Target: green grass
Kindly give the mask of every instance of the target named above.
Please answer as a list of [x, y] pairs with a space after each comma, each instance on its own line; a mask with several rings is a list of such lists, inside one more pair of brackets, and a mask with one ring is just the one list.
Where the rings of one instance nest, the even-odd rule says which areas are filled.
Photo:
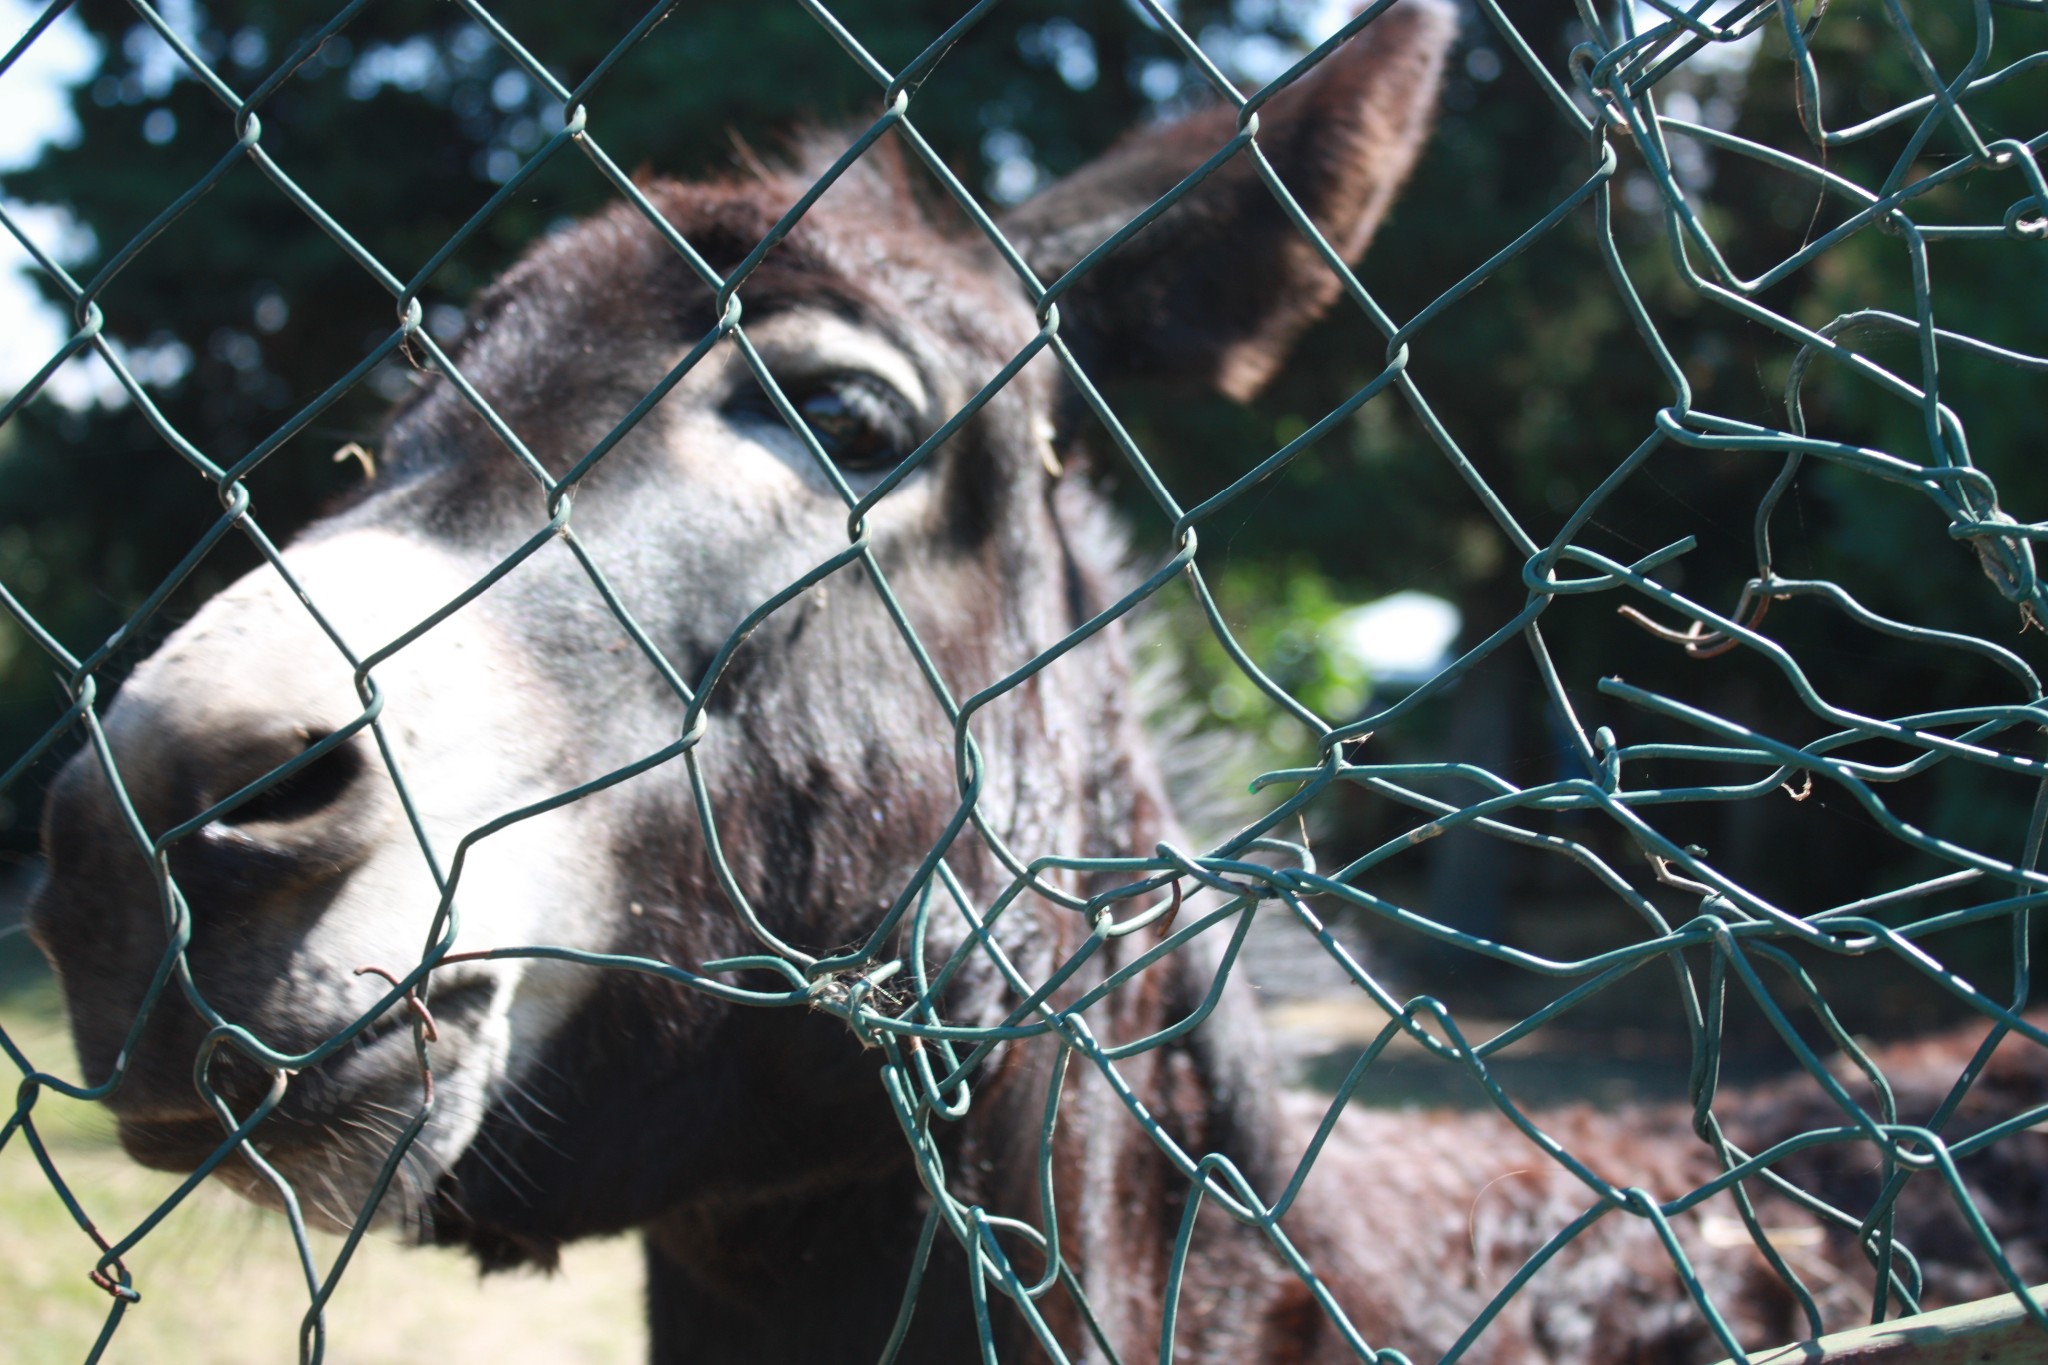
[[[335, 1365], [608, 1365], [644, 1359], [643, 1282], [637, 1243], [623, 1239], [572, 1247], [554, 1276], [519, 1273], [484, 1278], [458, 1253], [400, 1246], [372, 1235], [355, 1257], [328, 1309], [328, 1361]], [[299, 1323], [309, 1299], [285, 1222], [212, 1184], [202, 1186], [125, 1258], [143, 1299], [126, 1312], [103, 1361], [235, 1365], [296, 1361]], [[113, 1302], [87, 1279], [99, 1252], [67, 1212], [21, 1135], [0, 1149], [0, 1356], [10, 1365], [74, 1365], [86, 1359]], [[98, 1108], [44, 1093], [33, 1113], [54, 1164], [88, 1214], [111, 1241], [129, 1232], [176, 1187], [177, 1178], [129, 1163], [114, 1141], [111, 1122]], [[73, 1079], [77, 1073], [53, 984], [15, 981], [0, 998], [0, 1028], [38, 1066]], [[339, 1239], [315, 1233], [312, 1246], [323, 1271], [340, 1247]]]

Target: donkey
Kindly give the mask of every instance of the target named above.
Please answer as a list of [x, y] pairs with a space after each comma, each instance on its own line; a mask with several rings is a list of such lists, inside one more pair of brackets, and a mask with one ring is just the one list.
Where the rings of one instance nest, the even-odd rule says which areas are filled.
[[[1102, 1046], [1169, 1034], [1117, 1063], [1120, 1092], [1086, 1061], [1072, 1066], [1050, 1150], [1051, 1226], [1040, 1205], [1042, 1115], [1059, 1067], [1054, 1039], [1017, 1037], [980, 1060], [964, 1112], [924, 1113], [943, 1170], [914, 1163], [869, 1047], [831, 1010], [738, 1008], [672, 975], [594, 969], [577, 954], [648, 958], [766, 998], [781, 980], [758, 966], [762, 933], [811, 963], [861, 941], [947, 829], [963, 798], [950, 724], [897, 628], [899, 610], [956, 697], [987, 687], [1100, 613], [1125, 587], [1114, 523], [1077, 468], [1073, 395], [1049, 355], [1026, 365], [864, 517], [875, 569], [839, 572], [762, 618], [728, 658], [720, 648], [752, 610], [848, 546], [847, 504], [730, 339], [708, 350], [565, 495], [549, 501], [452, 379], [431, 380], [393, 416], [375, 483], [297, 538], [282, 560], [219, 593], [134, 672], [105, 721], [105, 745], [148, 838], [190, 824], [156, 864], [90, 752], [54, 783], [31, 933], [60, 973], [85, 1073], [121, 1078], [108, 1100], [128, 1153], [148, 1166], [191, 1171], [223, 1146], [223, 1123], [192, 1082], [216, 1015], [282, 1055], [350, 1041], [288, 1076], [231, 1040], [202, 1069], [233, 1116], [276, 1105], [219, 1175], [275, 1203], [263, 1162], [333, 1227], [364, 1210], [498, 1267], [549, 1263], [574, 1238], [640, 1229], [656, 1362], [864, 1361], [881, 1354], [916, 1266], [926, 1273], [895, 1358], [949, 1364], [982, 1357], [975, 1301], [956, 1287], [991, 1253], [923, 1235], [935, 1195], [1058, 1232], [1060, 1278], [1028, 1315], [999, 1296], [986, 1311], [998, 1358], [1155, 1359], [1190, 1181], [1162, 1153], [1214, 1154], [1269, 1200], [1285, 1185], [1318, 1111], [1275, 1090], [1261, 1022], [1204, 933], [1088, 1010]], [[1348, 1113], [1280, 1228], [1321, 1275], [1326, 1304], [1259, 1229], [1204, 1204], [1177, 1288], [1174, 1361], [1316, 1363], [1375, 1349], [1440, 1354], [1528, 1254], [1591, 1202], [1587, 1190], [1498, 1120]], [[1043, 323], [985, 239], [910, 194], [900, 162], [860, 161], [769, 251], [741, 287], [744, 337], [851, 490], [870, 491], [1037, 336]], [[453, 367], [554, 478], [563, 476], [719, 322], [721, 303], [639, 211], [622, 205], [541, 243], [475, 303]], [[1240, 155], [1058, 297], [1058, 338], [1090, 376], [1158, 375], [1250, 397], [1339, 286]], [[1011, 881], [1007, 855], [1148, 856], [1178, 830], [1133, 703], [1129, 650], [1115, 624], [975, 717], [974, 824], [946, 852], [962, 900], [986, 907]], [[1455, 23], [1437, 0], [1405, 0], [1258, 111], [1257, 145], [1338, 254], [1357, 261], [1419, 154]], [[1617, 1215], [1571, 1246], [1495, 1319], [1468, 1359], [1680, 1362], [1717, 1349], [1649, 1227]], [[1052, 281], [1225, 144], [1237, 126], [1226, 108], [1141, 131], [1000, 220], [1030, 269]], [[749, 256], [818, 167], [643, 189], [665, 221], [721, 274]], [[1596, 1114], [1558, 1114], [1550, 1130], [1607, 1178], [1672, 1195], [1718, 1170], [1681, 1113]], [[985, 932], [934, 912], [924, 950], [935, 963], [980, 932], [1027, 982], [1045, 982], [1091, 932], [1057, 897], [1099, 894], [1123, 874], [1050, 874]], [[1793, 1335], [1791, 1299], [1748, 1246], [1699, 1250], [1700, 1274], [1748, 1341]], [[942, 998], [947, 1023], [993, 1027], [1020, 1005], [991, 951], [968, 952]], [[436, 931], [447, 880], [456, 951], [403, 999], [370, 969], [404, 970]], [[637, 774], [446, 852], [503, 815], [635, 764]], [[1150, 944], [1108, 943], [1051, 1000], [1072, 1003]], [[166, 922], [190, 934], [173, 989], [136, 1020], [167, 955]], [[433, 1107], [379, 1203], [376, 1180], [425, 1091]], [[2008, 1048], [1992, 1081], [2038, 1100], [2042, 1068]], [[687, 708], [656, 655], [702, 690], [701, 728], [682, 734]], [[1047, 1254], [1002, 1232], [1017, 1276], [1039, 1279]], [[470, 590], [529, 541], [538, 546], [482, 593]], [[1838, 1235], [1829, 1265], [1861, 1263], [1853, 1234]], [[601, 567], [637, 637], [584, 570]]]

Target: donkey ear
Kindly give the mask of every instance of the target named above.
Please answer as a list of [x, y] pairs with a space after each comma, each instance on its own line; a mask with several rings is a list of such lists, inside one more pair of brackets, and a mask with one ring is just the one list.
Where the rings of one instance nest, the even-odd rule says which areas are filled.
[[[1241, 401], [1255, 394], [1278, 367], [1294, 338], [1336, 300], [1341, 283], [1285, 214], [1246, 153], [1239, 153], [1061, 295], [1062, 332], [1092, 375], [1173, 375], [1205, 383]], [[1445, 0], [1402, 0], [1259, 110], [1258, 144], [1299, 204], [1347, 262], [1356, 262], [1410, 169], [1428, 132], [1445, 54], [1456, 32], [1455, 9]], [[1236, 133], [1235, 110], [1224, 105], [1134, 135], [1009, 213], [1001, 225], [1042, 280], [1051, 282], [1217, 151]]]

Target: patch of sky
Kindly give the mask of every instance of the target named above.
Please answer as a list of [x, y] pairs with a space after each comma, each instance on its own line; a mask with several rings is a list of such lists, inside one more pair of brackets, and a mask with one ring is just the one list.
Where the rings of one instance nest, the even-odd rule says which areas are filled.
[[1155, 104], [1163, 104], [1179, 95], [1184, 86], [1186, 78], [1181, 63], [1166, 58], [1147, 58], [1140, 63], [1136, 72], [1136, 84], [1146, 99]]
[[981, 153], [989, 171], [986, 184], [989, 195], [1000, 204], [1018, 203], [1039, 188], [1045, 174], [1035, 159], [1033, 146], [1029, 139], [1013, 128], [997, 127], [985, 133], [981, 141]]
[[1404, 591], [1349, 609], [1332, 618], [1324, 628], [1326, 646], [1354, 660], [1376, 684], [1400, 686], [1419, 685], [1447, 665], [1461, 626], [1460, 611], [1449, 601], [1420, 591]]
[[498, 48], [495, 39], [480, 25], [471, 23], [462, 25], [454, 32], [449, 44], [449, 51], [454, 60], [466, 67], [472, 67], [485, 60]]
[[[1749, 71], [1760, 48], [1764, 26], [1780, 22], [1773, 8], [1758, 22], [1755, 0], [1704, 0], [1688, 5], [1671, 0], [1637, 0], [1629, 14], [1638, 34], [1656, 38], [1656, 54], [1643, 71], [1700, 41], [1692, 26], [1698, 23], [1735, 36], [1705, 43], [1690, 52], [1681, 66], [1664, 76], [1654, 91], [1658, 115], [1663, 118], [1725, 130], [1731, 129], [1739, 115]], [[1692, 137], [1674, 136], [1665, 139], [1677, 185], [1690, 197], [1707, 194], [1714, 182], [1714, 158], [1706, 146]], [[1623, 191], [1630, 206], [1645, 214], [1663, 209], [1663, 195], [1651, 186], [1627, 185]]]
[[532, 82], [525, 72], [514, 68], [508, 68], [493, 78], [490, 89], [492, 103], [502, 112], [511, 112], [525, 105], [532, 91]]
[[476, 169], [493, 184], [503, 184], [513, 178], [524, 163], [519, 153], [510, 147], [498, 146], [480, 152], [476, 161]]
[[260, 29], [250, 26], [239, 29], [229, 40], [227, 51], [231, 62], [245, 70], [253, 71], [263, 66], [269, 56], [269, 45], [266, 37]]
[[[31, 379], [76, 335], [69, 312], [51, 302], [33, 280], [42, 270], [20, 239], [25, 238], [52, 261], [76, 274], [100, 252], [93, 233], [61, 208], [0, 200], [10, 230], [0, 236], [0, 394], [11, 394]], [[0, 171], [31, 166], [47, 147], [73, 145], [81, 132], [71, 104], [73, 89], [99, 72], [106, 53], [78, 21], [67, 12], [51, 23], [0, 77]], [[161, 98], [191, 70], [154, 29], [138, 24], [124, 35], [119, 53], [128, 69], [112, 91], [120, 103]], [[130, 396], [115, 372], [94, 349], [73, 355], [46, 379], [42, 392], [55, 403], [73, 410], [125, 404]], [[174, 385], [190, 372], [193, 358], [188, 346], [166, 334], [134, 347], [107, 340], [107, 349], [136, 382], [153, 388]], [[40, 18], [46, 6], [18, 0], [0, 0], [0, 31], [17, 38]], [[189, 43], [196, 42], [197, 12], [192, 0], [164, 0], [157, 10], [171, 30]], [[157, 108], [142, 116], [142, 136], [158, 146], [176, 135], [177, 122], [168, 109]]]
[[1240, 83], [1262, 85], [1281, 75], [1303, 55], [1300, 47], [1270, 33], [1248, 32], [1222, 26], [1212, 26], [1201, 31], [1200, 42], [1203, 50], [1225, 75]]
[[[0, 171], [30, 166], [47, 145], [74, 145], [81, 132], [69, 99], [71, 89], [97, 71], [103, 55], [99, 45], [69, 12], [48, 26], [0, 78]], [[12, 233], [0, 234], [0, 327], [0, 394], [11, 394], [48, 362], [73, 332], [66, 316], [43, 298], [29, 276], [35, 261]], [[91, 258], [97, 246], [90, 231], [61, 210], [4, 200], [0, 204], [13, 228], [60, 264], [70, 266]], [[46, 7], [21, 0], [0, 0], [0, 28], [10, 46], [39, 18]], [[90, 392], [75, 381], [76, 361], [53, 378], [52, 396], [77, 406], [94, 401]], [[158, 49], [170, 57], [169, 50], [151, 35]]]
[[[128, 62], [131, 76], [138, 84], [143, 99], [161, 99], [178, 80], [190, 78], [193, 72], [184, 59], [153, 27], [139, 23], [126, 31], [122, 41], [122, 51]], [[162, 0], [156, 10], [168, 29], [190, 48], [196, 49], [198, 24], [194, 0]]]
[[425, 36], [415, 36], [394, 44], [375, 44], [364, 49], [348, 68], [347, 87], [351, 98], [369, 100], [388, 87], [415, 94], [446, 78], [441, 55], [433, 41]]
[[[1664, 28], [1669, 43], [1687, 41], [1695, 36], [1678, 15], [1715, 28], [1748, 28], [1744, 35], [1707, 43], [1686, 60], [1686, 70], [1696, 76], [1709, 77], [1747, 72], [1762, 42], [1763, 24], [1732, 25], [1728, 23], [1756, 10], [1755, 0], [1711, 0], [1707, 3], [1687, 5], [1649, 0], [1636, 0], [1633, 15], [1636, 33], [1645, 35]], [[1774, 9], [1765, 23], [1777, 22]]]
[[1068, 87], [1077, 91], [1092, 89], [1099, 79], [1097, 53], [1093, 37], [1078, 24], [1066, 18], [1054, 18], [1040, 24], [1027, 26], [1020, 30], [1018, 40], [1019, 52], [1029, 61], [1051, 67]]

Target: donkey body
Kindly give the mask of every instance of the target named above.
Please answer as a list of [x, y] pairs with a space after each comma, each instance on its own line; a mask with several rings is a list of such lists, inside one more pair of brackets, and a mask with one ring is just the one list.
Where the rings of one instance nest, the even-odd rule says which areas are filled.
[[[176, 990], [134, 1024], [181, 913], [196, 994], [278, 1054], [312, 1051], [388, 997], [360, 968], [414, 963], [450, 874], [461, 952], [431, 977], [435, 1106], [379, 1211], [495, 1266], [548, 1261], [573, 1238], [643, 1229], [657, 1362], [870, 1360], [890, 1335], [931, 1198], [862, 1045], [829, 1013], [732, 1008], [663, 977], [473, 952], [539, 943], [689, 966], [760, 951], [735, 898], [778, 940], [818, 957], [864, 938], [961, 802], [950, 730], [874, 582], [850, 570], [765, 618], [707, 684], [703, 737], [684, 756], [468, 845], [457, 868], [427, 866], [418, 837], [445, 851], [494, 818], [673, 746], [686, 709], [584, 573], [599, 565], [656, 650], [694, 683], [748, 612], [847, 545], [846, 505], [727, 340], [689, 370], [566, 496], [547, 500], [452, 383], [432, 382], [394, 418], [379, 482], [285, 553], [294, 579], [360, 657], [406, 633], [551, 523], [561, 531], [494, 585], [374, 665], [375, 741], [350, 667], [279, 575], [265, 569], [218, 596], [133, 675], [107, 722], [108, 747], [150, 838], [212, 811], [156, 863], [139, 848], [91, 753], [69, 766], [49, 803], [49, 878], [31, 927], [61, 975], [86, 1073], [124, 1076], [109, 1100], [129, 1152], [150, 1165], [190, 1170], [223, 1141], [191, 1072], [210, 1025]], [[986, 242], [916, 206], [896, 171], [863, 162], [838, 183], [744, 282], [744, 334], [855, 493], [869, 489], [1031, 342], [1042, 323]], [[1314, 1117], [1272, 1088], [1260, 1020], [1231, 983], [1200, 1028], [1119, 1062], [1129, 1101], [1084, 1064], [1069, 1076], [1051, 1156], [1061, 1250], [1094, 1315], [1062, 1288], [1039, 1298], [1045, 1325], [1072, 1357], [1155, 1358], [1173, 1249], [1191, 1188], [1160, 1148], [1222, 1155], [1268, 1198], [1286, 1184]], [[1069, 408], [1050, 357], [1027, 366], [866, 516], [875, 561], [957, 697], [988, 685], [1092, 618], [1122, 591], [1113, 528], [1095, 493], [1058, 469]], [[1496, 1120], [1349, 1114], [1282, 1224], [1370, 1347], [1440, 1354], [1528, 1254], [1589, 1203], [1586, 1189]], [[455, 366], [553, 476], [562, 476], [718, 322], [719, 303], [639, 212], [623, 206], [542, 243], [477, 303]], [[1059, 297], [1060, 340], [1091, 374], [1160, 373], [1249, 396], [1339, 286], [1242, 155]], [[1177, 832], [1131, 702], [1126, 654], [1115, 626], [977, 716], [979, 818], [1015, 851], [1144, 856]], [[1259, 146], [1336, 251], [1355, 261], [1418, 153], [1453, 27], [1445, 8], [1408, 0], [1260, 110]], [[328, 1224], [351, 1224], [422, 1090], [412, 1015], [397, 1004], [289, 1082], [227, 1045], [206, 1074], [238, 1115], [284, 1089], [250, 1144]], [[1647, 1225], [1613, 1217], [1513, 1301], [1469, 1359], [1686, 1361], [1714, 1348]], [[1207, 1207], [1194, 1221], [1172, 1358], [1272, 1363], [1353, 1358], [1346, 1332], [1258, 1230]], [[1227, 109], [1138, 134], [1002, 222], [1040, 279], [1051, 281], [1230, 139]], [[1037, 1218], [1041, 1121], [1056, 1050], [1043, 1038], [998, 1046], [977, 1073], [965, 1116], [933, 1124], [952, 1195], [999, 1216]], [[720, 272], [742, 260], [810, 181], [803, 171], [646, 190], [658, 213]], [[1557, 1116], [1567, 1146], [1615, 1180], [1673, 1195], [1715, 1169], [1679, 1113]], [[1105, 1045], [1146, 1037], [1203, 1006], [1216, 970], [1208, 935], [1158, 963], [1086, 1016]], [[965, 1252], [941, 1233], [898, 1359], [951, 1364], [979, 1356]], [[1791, 1304], [1747, 1245], [1705, 1254], [1701, 1271], [1742, 1330], [1792, 1335]], [[991, 934], [1026, 980], [1044, 980], [1088, 933], [1073, 912], [1026, 896]], [[1018, 1003], [985, 954], [971, 954], [944, 998], [949, 1021], [993, 1026]], [[947, 854], [966, 895], [987, 904], [1011, 875], [971, 829]], [[1140, 951], [1117, 939], [1062, 987], [1074, 999]], [[1001, 1359], [1035, 1351], [1023, 1315], [994, 1306]], [[940, 961], [968, 930], [934, 915], [929, 953]], [[220, 1170], [260, 1199], [271, 1185], [238, 1159]], [[313, 763], [222, 806], [311, 748]], [[385, 768], [403, 772], [415, 805], [402, 810]]]

